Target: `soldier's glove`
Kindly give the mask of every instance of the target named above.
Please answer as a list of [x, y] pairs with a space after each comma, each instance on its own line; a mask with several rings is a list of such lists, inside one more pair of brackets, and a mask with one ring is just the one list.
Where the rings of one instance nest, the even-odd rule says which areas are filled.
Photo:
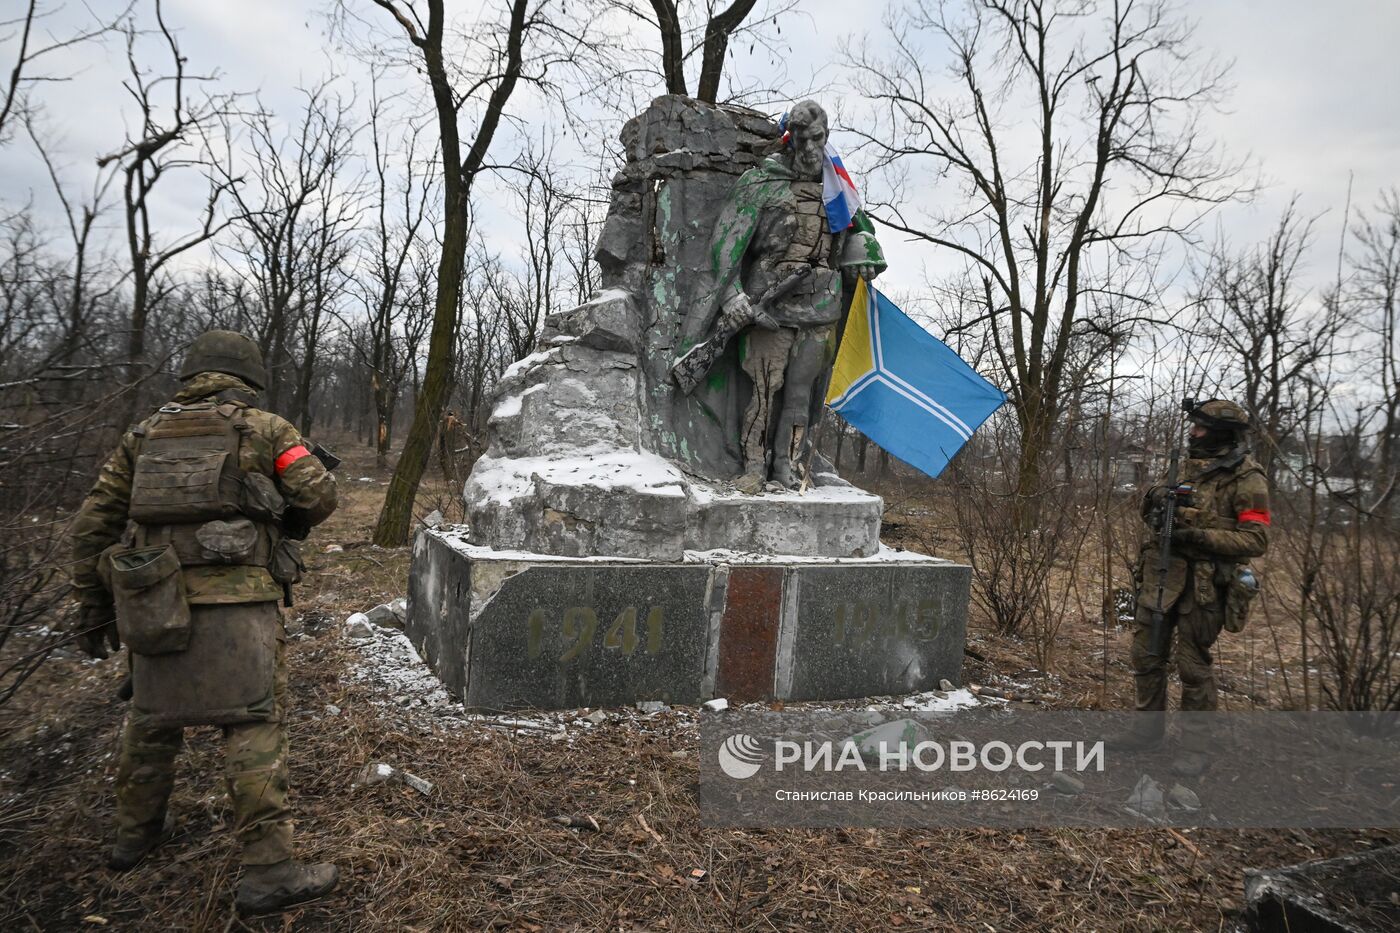
[[88, 656], [97, 659], [105, 659], [109, 656], [108, 645], [112, 651], [118, 650], [121, 644], [116, 625], [114, 609], [111, 604], [82, 604], [79, 609], [77, 625], [75, 632], [77, 644]]
[[306, 539], [309, 535], [312, 525], [309, 519], [309, 513], [302, 509], [294, 507], [288, 507], [284, 513], [282, 521], [282, 529], [286, 537], [299, 541]]
[[1187, 507], [1179, 507], [1176, 512], [1176, 521], [1182, 527], [1198, 529], [1206, 529], [1218, 527], [1219, 523], [1215, 513], [1206, 509]]
[[1172, 532], [1172, 543], [1190, 547], [1203, 545], [1205, 541], [1205, 535], [1203, 531], [1195, 528], [1174, 526]]

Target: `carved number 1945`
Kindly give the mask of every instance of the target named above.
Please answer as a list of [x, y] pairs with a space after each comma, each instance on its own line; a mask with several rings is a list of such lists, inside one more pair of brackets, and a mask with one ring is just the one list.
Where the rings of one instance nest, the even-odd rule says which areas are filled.
[[[599, 620], [594, 609], [587, 607], [569, 607], [558, 622], [559, 633], [568, 646], [559, 657], [560, 662], [570, 661], [591, 647], [599, 626]], [[638, 607], [629, 606], [620, 613], [606, 631], [603, 640], [603, 648], [618, 650], [625, 656], [631, 655], [640, 643], [637, 629]], [[529, 616], [527, 650], [530, 660], [539, 657], [543, 651], [544, 632], [549, 620], [547, 612], [542, 608], [536, 608]], [[645, 649], [647, 654], [658, 654], [661, 648], [664, 613], [662, 607], [652, 607], [645, 618], [646, 636]]]

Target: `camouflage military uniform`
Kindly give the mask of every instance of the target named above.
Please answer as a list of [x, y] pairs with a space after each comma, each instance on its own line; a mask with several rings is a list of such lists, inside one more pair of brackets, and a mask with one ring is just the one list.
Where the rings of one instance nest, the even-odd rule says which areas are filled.
[[[235, 564], [184, 566], [181, 575], [193, 632], [187, 652], [131, 656], [135, 693], [123, 738], [117, 781], [118, 844], [138, 845], [159, 835], [173, 781], [174, 758], [182, 744], [183, 723], [210, 722], [223, 725], [226, 748], [226, 774], [245, 865], [283, 864], [291, 855], [292, 816], [287, 803], [284, 637], [278, 603], [285, 590], [265, 565]], [[219, 371], [187, 374], [184, 388], [172, 401], [180, 405], [214, 401], [238, 417], [237, 464], [245, 474], [270, 478], [285, 502], [287, 522], [307, 528], [325, 519], [336, 506], [335, 481], [318, 460], [309, 455], [297, 430], [282, 418], [254, 408], [255, 390], [237, 377]], [[150, 443], [159, 413], [127, 433], [107, 463], [74, 522], [74, 583], [87, 619], [111, 614], [110, 555], [114, 546], [149, 544], [157, 532], [128, 519], [141, 443]], [[230, 632], [253, 632], [261, 653], [228, 659], [225, 640]], [[195, 714], [184, 721], [167, 699], [172, 695], [186, 704], [199, 700], [245, 708]], [[236, 693], [245, 674], [266, 684], [263, 700], [247, 705]], [[211, 672], [205, 665], [233, 664], [222, 672]]]
[[[1181, 483], [1192, 488], [1187, 498], [1179, 499], [1169, 570], [1162, 590], [1161, 607], [1174, 634], [1177, 672], [1182, 683], [1182, 711], [1214, 711], [1218, 704], [1211, 649], [1223, 628], [1242, 629], [1252, 589], [1241, 582], [1241, 570], [1267, 550], [1270, 520], [1268, 483], [1260, 465], [1250, 457], [1241, 442], [1248, 417], [1232, 403], [1211, 399], [1192, 412], [1193, 423], [1225, 424], [1214, 444], [1193, 442], [1192, 458], [1185, 462]], [[1167, 704], [1167, 658], [1155, 655], [1151, 642], [1152, 614], [1158, 603], [1158, 555], [1155, 532], [1148, 536], [1138, 565], [1136, 627], [1130, 658], [1136, 681], [1136, 708], [1140, 711], [1165, 711]], [[1151, 528], [1164, 487], [1156, 486], [1147, 495], [1141, 512]]]

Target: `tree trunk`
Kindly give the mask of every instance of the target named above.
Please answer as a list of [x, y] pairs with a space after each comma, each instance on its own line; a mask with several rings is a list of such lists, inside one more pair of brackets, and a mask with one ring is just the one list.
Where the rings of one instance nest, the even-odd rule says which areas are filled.
[[662, 62], [663, 74], [668, 94], [688, 95], [684, 75], [683, 37], [676, 5], [672, 0], [651, 0], [651, 5], [657, 17], [662, 46]]
[[757, 0], [735, 0], [727, 9], [711, 17], [707, 25], [704, 43], [704, 50], [697, 94], [699, 100], [711, 103], [716, 103], [729, 38], [756, 4]]
[[[461, 158], [457, 99], [450, 83], [443, 55], [444, 10], [442, 0], [429, 0], [428, 33], [417, 42], [432, 89], [438, 125], [444, 179], [444, 232], [436, 282], [437, 288], [426, 368], [403, 452], [392, 476], [373, 537], [374, 543], [385, 548], [407, 545], [413, 506], [452, 388], [457, 331], [459, 297], [464, 272], [471, 186], [476, 174], [482, 170], [492, 139], [521, 71], [527, 0], [513, 0], [505, 60], [499, 81], [489, 97], [476, 136], [465, 160]], [[411, 23], [406, 28], [414, 35]]]

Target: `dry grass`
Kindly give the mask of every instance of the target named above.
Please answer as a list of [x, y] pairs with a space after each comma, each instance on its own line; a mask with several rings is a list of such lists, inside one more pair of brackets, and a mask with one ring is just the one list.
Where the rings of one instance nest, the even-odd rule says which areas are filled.
[[[450, 728], [378, 703], [371, 688], [346, 675], [360, 656], [328, 622], [403, 592], [407, 556], [366, 545], [382, 486], [352, 448], [343, 508], [317, 536], [310, 578], [302, 587], [304, 636], [290, 643], [292, 776], [301, 855], [340, 863], [343, 883], [332, 897], [283, 917], [245, 924], [231, 912], [238, 862], [219, 776], [220, 750], [217, 730], [192, 730], [172, 805], [180, 820], [180, 836], [134, 873], [115, 877], [101, 868], [111, 827], [113, 755], [124, 710], [113, 698], [118, 667], [56, 657], [0, 717], [0, 930], [65, 929], [646, 930], [890, 929], [1073, 930], [1221, 929], [1238, 906], [1243, 869], [1339, 853], [1386, 841], [1380, 833], [1105, 831], [720, 831], [700, 828], [692, 790], [698, 778], [694, 730], [665, 713], [643, 730], [616, 723], [581, 732], [571, 744], [479, 726]], [[970, 666], [975, 679], [1030, 681], [1066, 706], [1097, 697], [1101, 662], [1070, 663], [1053, 678], [1030, 671], [1025, 647], [978, 630], [973, 644], [988, 660]], [[397, 764], [436, 784], [428, 797], [397, 784], [351, 787], [359, 767], [372, 760]], [[1071, 625], [1069, 659], [1101, 647], [1097, 628]], [[592, 816], [599, 830], [565, 828], [552, 816]], [[1126, 696], [1127, 672], [1114, 660], [1113, 678]], [[451, 496], [448, 485], [436, 482], [427, 497]], [[337, 718], [321, 714], [330, 702], [344, 711]], [[686, 879], [694, 867], [708, 872], [701, 882]]]

